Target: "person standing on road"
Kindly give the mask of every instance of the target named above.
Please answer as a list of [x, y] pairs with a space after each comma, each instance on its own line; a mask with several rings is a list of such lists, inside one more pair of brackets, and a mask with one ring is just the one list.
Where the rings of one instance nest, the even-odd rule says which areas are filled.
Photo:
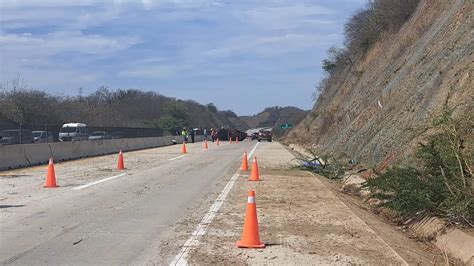
[[207, 140], [208, 138], [208, 133], [206, 128], [203, 129], [204, 139]]
[[196, 142], [195, 141], [195, 132], [194, 128], [191, 128], [190, 133], [192, 143]]
[[217, 134], [218, 130], [216, 129], [214, 129], [213, 132], [213, 136], [214, 142], [217, 141], [218, 135]]
[[181, 132], [182, 138], [183, 136], [183, 141], [186, 142], [188, 141], [188, 133], [185, 127], [183, 127], [183, 130]]
[[215, 140], [215, 131], [212, 127], [211, 130], [211, 139], [213, 143]]

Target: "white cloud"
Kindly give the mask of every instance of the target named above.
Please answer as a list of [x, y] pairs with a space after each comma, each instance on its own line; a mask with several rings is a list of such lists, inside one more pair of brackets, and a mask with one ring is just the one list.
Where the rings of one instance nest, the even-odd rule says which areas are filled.
[[147, 65], [140, 65], [135, 66], [123, 71], [119, 72], [119, 76], [123, 77], [134, 78], [142, 78], [161, 79], [165, 79], [177, 77], [181, 73], [188, 70], [193, 68], [193, 64], [151, 64]]
[[8, 54], [15, 54], [21, 56], [49, 56], [66, 52], [85, 54], [94, 54], [101, 55], [113, 53], [117, 51], [122, 50], [140, 42], [139, 38], [135, 37], [107, 37], [99, 35], [85, 35], [80, 32], [55, 32], [50, 34], [36, 36], [31, 34], [27, 35], [8, 34], [0, 35], [0, 50]]
[[331, 20], [320, 18], [323, 16], [335, 15], [335, 11], [331, 9], [317, 5], [290, 4], [281, 5], [270, 7], [257, 7], [244, 12], [244, 17], [249, 21], [259, 27], [269, 29], [293, 29], [301, 27], [313, 27], [319, 25], [332, 24], [336, 23]]
[[35, 7], [61, 7], [82, 6], [88, 6], [111, 1], [91, 0], [77, 0], [73, 1], [55, 0], [1, 0], [0, 6], [3, 10], [8, 9], [17, 9]]
[[[58, 32], [40, 36], [30, 35], [16, 35], [12, 34], [0, 35], [1, 66], [0, 71], [1, 82], [5, 82], [20, 73], [30, 80], [36, 86], [42, 85], [48, 88], [48, 81], [46, 77], [50, 78], [50, 85], [78, 84], [91, 82], [95, 76], [94, 71], [88, 73], [81, 70], [75, 70], [74, 61], [68, 60], [68, 58], [80, 58], [85, 55], [92, 56], [96, 59], [111, 57], [116, 53], [137, 44], [140, 40], [135, 37], [114, 38], [97, 35], [85, 35], [79, 32]], [[58, 55], [62, 55], [63, 60], [54, 60], [53, 58]], [[68, 79], [75, 76], [74, 81]], [[76, 73], [82, 73], [78, 77]]]
[[323, 36], [319, 36], [314, 34], [283, 34], [281, 35], [250, 37], [241, 37], [228, 40], [217, 48], [214, 48], [204, 52], [203, 54], [210, 57], [228, 57], [240, 54], [250, 54], [265, 57], [283, 56], [289, 53], [296, 52], [302, 52], [308, 49], [316, 50], [332, 44], [338, 40], [340, 36], [336, 34], [331, 34]]
[[[21, 72], [33, 86], [41, 88], [70, 88], [74, 90], [79, 87], [106, 85], [121, 87], [131, 86], [152, 87], [170, 87], [169, 91], [175, 92], [177, 88], [193, 87], [210, 88], [220, 87], [219, 82], [231, 85], [236, 89], [243, 87], [253, 90], [256, 86], [275, 87], [289, 87], [297, 81], [301, 84], [313, 84], [317, 82], [318, 73], [313, 74], [320, 63], [321, 57], [331, 45], [341, 43], [341, 9], [336, 8], [342, 3], [349, 6], [351, 0], [317, 1], [307, 0], [72, 0], [0, 0], [0, 55], [2, 63], [0, 67], [1, 83]], [[260, 85], [253, 85], [257, 79]]]

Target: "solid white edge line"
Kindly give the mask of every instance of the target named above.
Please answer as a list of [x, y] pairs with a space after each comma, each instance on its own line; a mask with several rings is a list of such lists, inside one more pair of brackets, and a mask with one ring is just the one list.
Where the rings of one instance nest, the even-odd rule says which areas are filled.
[[83, 185], [77, 187], [71, 188], [74, 190], [80, 190], [97, 184], [111, 180], [122, 176], [126, 175], [126, 173], [123, 173], [118, 175], [106, 178], [96, 181]]
[[[187, 260], [188, 252], [190, 247], [199, 245], [199, 240], [207, 231], [209, 224], [211, 223], [233, 187], [235, 183], [240, 175], [240, 170], [238, 170], [231, 178], [214, 202], [211, 206], [209, 210], [204, 216], [200, 223], [196, 227], [196, 228], [189, 239], [185, 243], [178, 254], [174, 258], [169, 265], [188, 265]], [[253, 148], [249, 154], [249, 157], [251, 157], [255, 151], [259, 143], [257, 143]]]
[[180, 155], [180, 156], [173, 158], [167, 159], [171, 161], [184, 157], [186, 155]]
[[261, 142], [257, 142], [254, 147], [248, 154], [248, 159], [249, 161], [255, 151], [257, 147], [260, 143]]

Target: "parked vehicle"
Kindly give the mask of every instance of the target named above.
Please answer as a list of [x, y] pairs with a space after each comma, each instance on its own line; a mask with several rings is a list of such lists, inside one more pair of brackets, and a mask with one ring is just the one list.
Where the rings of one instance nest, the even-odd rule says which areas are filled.
[[247, 137], [247, 134], [236, 129], [226, 129], [222, 128], [217, 130], [216, 135], [217, 138], [222, 141], [228, 141], [230, 136], [232, 139], [234, 141], [237, 136], [241, 142], [243, 140]]
[[111, 135], [112, 135], [112, 139], [120, 139], [125, 137], [125, 134], [122, 132], [112, 132]]
[[251, 140], [257, 140], [259, 135], [259, 132], [255, 132], [251, 134]]
[[271, 131], [267, 130], [263, 130], [259, 132], [258, 139], [259, 143], [262, 140], [266, 140], [270, 142], [272, 141], [272, 135]]
[[[12, 129], [8, 130], [3, 130], [1, 133], [0, 143], [6, 145], [16, 144], [20, 144], [33, 143], [34, 141], [32, 133], [33, 132], [29, 129]], [[21, 133], [21, 140], [20, 137], [20, 131]]]
[[80, 123], [68, 123], [63, 125], [59, 132], [59, 140], [62, 141], [77, 141], [86, 140], [88, 139], [87, 128], [86, 124]]
[[113, 137], [112, 135], [104, 131], [97, 131], [92, 133], [91, 133], [88, 138], [90, 140], [97, 140], [112, 139]]
[[34, 138], [34, 142], [37, 143], [54, 142], [54, 140], [51, 132], [49, 131], [32, 131], [33, 136]]

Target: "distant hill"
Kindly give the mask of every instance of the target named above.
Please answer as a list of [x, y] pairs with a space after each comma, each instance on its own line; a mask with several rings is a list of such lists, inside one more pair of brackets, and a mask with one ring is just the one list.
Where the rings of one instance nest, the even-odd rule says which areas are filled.
[[204, 127], [209, 128], [228, 127], [245, 130], [249, 127], [240, 120], [236, 114], [229, 110], [222, 111], [217, 109], [215, 105], [211, 103], [206, 105], [190, 100], [182, 100], [164, 96], [154, 92], [129, 89], [125, 90], [110, 90], [104, 86], [88, 96], [59, 97], [42, 91], [26, 88], [0, 90], [0, 125], [14, 126], [20, 123], [26, 126], [39, 126], [44, 125], [57, 126], [67, 122], [82, 122], [91, 126], [102, 127], [122, 127], [159, 128], [172, 134], [183, 127]]
[[283, 124], [291, 124], [295, 126], [310, 112], [305, 110], [294, 107], [286, 106], [288, 107], [280, 107], [276, 106], [274, 107], [270, 107], [255, 115], [251, 116], [241, 116], [240, 118], [249, 128], [272, 127], [278, 127]]
[[46, 125], [53, 127], [60, 127], [63, 123], [72, 122], [82, 122], [95, 127], [128, 127], [160, 129], [172, 134], [184, 127], [220, 128], [221, 127], [238, 129], [243, 131], [250, 128], [265, 127], [289, 123], [295, 125], [300, 122], [308, 112], [294, 107], [270, 107], [255, 115], [238, 117], [232, 110], [218, 110], [213, 103], [204, 105], [192, 100], [183, 100], [164, 96], [155, 92], [130, 89], [126, 90], [111, 90], [106, 87], [101, 87], [91, 94], [84, 96], [61, 97], [49, 94], [43, 91], [26, 88], [0, 89], [0, 129], [18, 126], [19, 123], [32, 128], [42, 128]]

